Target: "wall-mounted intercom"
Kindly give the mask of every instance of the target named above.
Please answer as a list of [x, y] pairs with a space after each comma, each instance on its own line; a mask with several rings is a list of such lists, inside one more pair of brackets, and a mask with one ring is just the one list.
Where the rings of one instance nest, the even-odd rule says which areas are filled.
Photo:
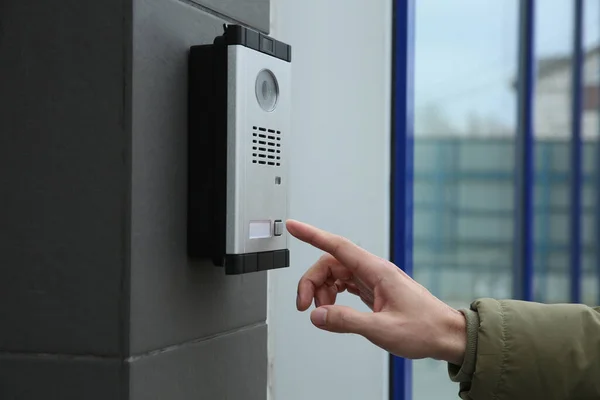
[[238, 25], [225, 25], [223, 34], [215, 39], [213, 44], [192, 46], [189, 53], [188, 165], [188, 255], [193, 258], [211, 258], [216, 266], [224, 266], [227, 274], [239, 274], [285, 267], [289, 266], [288, 241], [284, 225], [287, 217], [288, 199], [289, 136], [291, 131], [291, 47], [266, 35]]

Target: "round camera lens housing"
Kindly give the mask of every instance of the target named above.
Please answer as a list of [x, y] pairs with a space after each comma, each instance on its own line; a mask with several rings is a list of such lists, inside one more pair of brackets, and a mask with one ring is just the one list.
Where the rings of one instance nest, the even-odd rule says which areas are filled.
[[276, 107], [279, 95], [279, 88], [277, 80], [274, 74], [269, 69], [263, 69], [258, 73], [255, 84], [255, 92], [258, 104], [264, 111], [269, 112], [273, 111]]

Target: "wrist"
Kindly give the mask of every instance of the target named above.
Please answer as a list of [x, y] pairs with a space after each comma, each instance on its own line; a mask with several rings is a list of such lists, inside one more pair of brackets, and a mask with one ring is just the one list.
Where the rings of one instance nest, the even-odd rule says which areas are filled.
[[449, 309], [447, 315], [441, 320], [441, 329], [439, 337], [439, 355], [435, 358], [458, 366], [462, 365], [465, 356], [467, 345], [467, 322], [463, 313], [454, 309]]

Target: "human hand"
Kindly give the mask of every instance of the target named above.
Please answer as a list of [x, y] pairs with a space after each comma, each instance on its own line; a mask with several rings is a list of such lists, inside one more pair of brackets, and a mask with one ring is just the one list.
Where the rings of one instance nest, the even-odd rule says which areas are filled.
[[[290, 219], [286, 224], [288, 232], [296, 238], [326, 252], [301, 278], [298, 285], [297, 305], [298, 311], [306, 311], [314, 300], [317, 307], [311, 314], [311, 321], [316, 327], [330, 332], [359, 334], [390, 353], [401, 357], [413, 359], [432, 358], [449, 362], [458, 365], [462, 365], [466, 344], [466, 321], [463, 315], [438, 299], [391, 262], [370, 253], [342, 237]], [[361, 312], [349, 307], [335, 305], [337, 295], [345, 290], [359, 297], [373, 312]]]

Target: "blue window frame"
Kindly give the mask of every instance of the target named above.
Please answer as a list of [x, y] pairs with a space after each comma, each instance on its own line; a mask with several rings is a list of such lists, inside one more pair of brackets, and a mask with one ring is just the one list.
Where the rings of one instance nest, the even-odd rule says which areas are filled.
[[[392, 115], [392, 189], [391, 232], [392, 238], [391, 249], [392, 261], [408, 274], [412, 276], [412, 261], [413, 173], [413, 131], [414, 127], [413, 116], [414, 86], [414, 22], [415, 4], [414, 0], [395, 0], [393, 8], [394, 28], [393, 44], [394, 48], [393, 66]], [[402, 400], [411, 399], [412, 376], [411, 361], [391, 355], [390, 362], [390, 397], [394, 400]]]
[[536, 68], [534, 42], [535, 0], [525, 0], [520, 3], [519, 45], [518, 100], [517, 119], [516, 162], [515, 191], [516, 195], [514, 244], [515, 252], [513, 296], [522, 300], [531, 301], [533, 296], [534, 211], [533, 213], [534, 198], [534, 122], [534, 88], [536, 76]]
[[581, 242], [581, 201], [583, 168], [582, 157], [582, 135], [581, 131], [582, 111], [583, 32], [583, 0], [574, 0], [574, 9], [573, 61], [572, 76], [572, 95], [571, 108], [572, 112], [571, 125], [571, 142], [570, 165], [571, 170], [570, 195], [570, 293], [571, 303], [581, 303], [581, 253], [582, 249]]

